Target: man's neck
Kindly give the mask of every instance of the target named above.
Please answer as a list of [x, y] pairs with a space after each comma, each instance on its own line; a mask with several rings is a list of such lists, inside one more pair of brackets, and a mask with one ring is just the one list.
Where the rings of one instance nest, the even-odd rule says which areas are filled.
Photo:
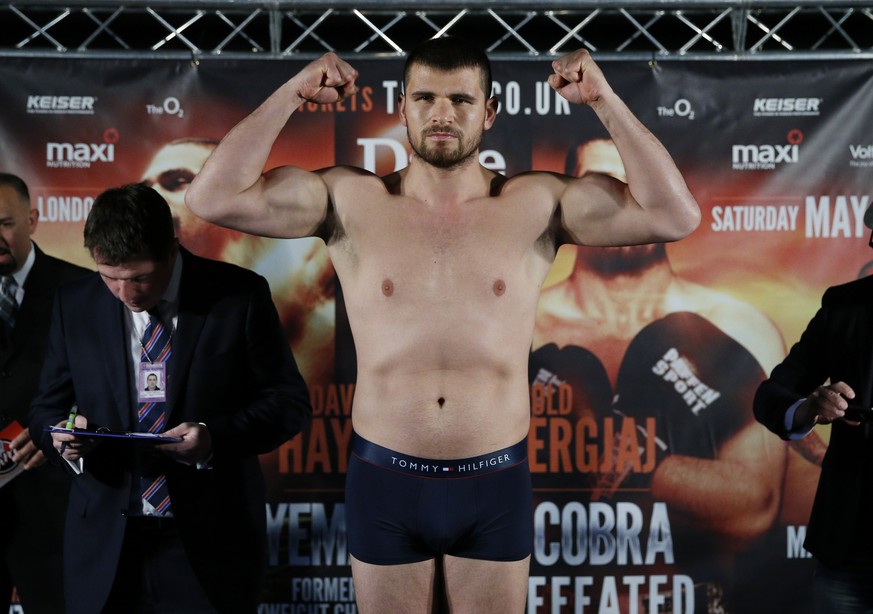
[[489, 196], [493, 174], [478, 163], [478, 151], [462, 163], [450, 168], [439, 168], [417, 157], [413, 157], [409, 166], [401, 171], [401, 192], [405, 195], [433, 206], [457, 205], [473, 199]]

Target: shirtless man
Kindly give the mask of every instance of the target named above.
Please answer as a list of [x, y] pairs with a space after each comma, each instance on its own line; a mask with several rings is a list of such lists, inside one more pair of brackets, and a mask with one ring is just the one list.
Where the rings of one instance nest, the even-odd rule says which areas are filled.
[[314, 172], [286, 166], [261, 174], [273, 144], [292, 112], [304, 102], [334, 103], [356, 92], [357, 71], [331, 52], [308, 65], [227, 134], [191, 186], [185, 201], [194, 213], [214, 222], [258, 235], [324, 238], [342, 286], [357, 353], [357, 379], [352, 418], [356, 436], [347, 476], [346, 504], [348, 543], [360, 612], [430, 612], [437, 560], [443, 567], [448, 604], [454, 612], [523, 612], [532, 537], [531, 491], [525, 441], [530, 417], [527, 364], [539, 291], [561, 242], [617, 245], [679, 240], [698, 226], [700, 210], [669, 154], [614, 93], [586, 50], [555, 59], [549, 84], [572, 103], [589, 105], [608, 129], [629, 169], [629, 185], [604, 176], [576, 179], [549, 173], [527, 173], [508, 180], [477, 163], [481, 136], [496, 121], [497, 101], [490, 97], [490, 62], [481, 50], [451, 38], [430, 40], [408, 56], [399, 113], [414, 153], [408, 167], [381, 178], [358, 168], [334, 167]]
[[[757, 386], [786, 353], [780, 332], [769, 318], [749, 304], [679, 277], [673, 270], [663, 244], [622, 247], [596, 248], [578, 247], [574, 267], [568, 278], [544, 290], [538, 308], [531, 361], [532, 373], [543, 366], [559, 378], [589, 389], [595, 386], [594, 377], [581, 375], [579, 355], [587, 350], [604, 370], [609, 388], [618, 398], [611, 407], [597, 407], [595, 419], [602, 420], [614, 407], [643, 425], [645, 418], [655, 416], [658, 436], [666, 445], [649, 476], [626, 476], [630, 484], [601, 475], [594, 496], [612, 494], [616, 488], [650, 486], [652, 500], [666, 502], [678, 534], [675, 539], [677, 563], [689, 565], [696, 578], [724, 585], [725, 576], [702, 577], [708, 571], [719, 574], [718, 564], [707, 570], [709, 559], [721, 559], [730, 567], [733, 553], [746, 551], [777, 523], [787, 456], [781, 442], [768, 441], [768, 430], [754, 420], [750, 403]], [[602, 174], [627, 182], [620, 152], [609, 139], [596, 139], [579, 146], [569, 160], [568, 173], [581, 177]], [[706, 407], [691, 406], [676, 393], [673, 384], [655, 372], [656, 364], [676, 348], [676, 360], [692, 366], [698, 379], [721, 395]], [[775, 553], [784, 558], [784, 545]], [[728, 600], [742, 597], [728, 594]]]

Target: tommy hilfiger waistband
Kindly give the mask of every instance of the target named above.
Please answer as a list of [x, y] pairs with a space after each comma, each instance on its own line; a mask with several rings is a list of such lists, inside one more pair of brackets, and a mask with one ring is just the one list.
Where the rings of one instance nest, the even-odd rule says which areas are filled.
[[411, 475], [434, 478], [464, 478], [488, 474], [514, 467], [527, 459], [527, 438], [509, 447], [482, 455], [463, 459], [439, 460], [416, 457], [396, 452], [368, 441], [355, 434], [353, 438], [352, 454], [364, 461], [381, 467]]

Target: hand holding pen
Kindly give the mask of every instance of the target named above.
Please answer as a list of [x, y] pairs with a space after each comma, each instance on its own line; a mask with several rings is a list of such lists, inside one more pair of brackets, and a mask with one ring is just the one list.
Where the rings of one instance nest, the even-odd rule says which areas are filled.
[[[64, 428], [71, 430], [75, 427], [75, 419], [78, 411], [78, 407], [74, 404], [71, 408]], [[68, 441], [63, 441], [59, 449], [59, 453], [62, 457], [65, 451]]]
[[99, 443], [84, 437], [80, 437], [75, 431], [87, 429], [88, 425], [88, 419], [78, 412], [77, 408], [73, 407], [66, 421], [59, 422], [56, 426], [70, 432], [53, 432], [52, 437], [54, 441], [54, 446], [65, 460], [69, 462], [75, 462], [82, 458]]
[[99, 441], [89, 437], [82, 437], [80, 431], [86, 431], [89, 424], [87, 417], [79, 413], [77, 406], [72, 406], [67, 419], [56, 424], [56, 429], [51, 433], [54, 447], [65, 460], [71, 463], [75, 463], [81, 459], [94, 448], [99, 445]]

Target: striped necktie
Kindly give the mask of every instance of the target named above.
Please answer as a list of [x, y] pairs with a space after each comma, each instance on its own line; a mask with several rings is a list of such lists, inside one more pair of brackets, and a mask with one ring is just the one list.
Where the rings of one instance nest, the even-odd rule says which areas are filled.
[[0, 276], [0, 320], [3, 320], [10, 328], [14, 327], [16, 313], [18, 309], [18, 302], [16, 296], [16, 292], [18, 285], [14, 278], [10, 275], [6, 276]]
[[[171, 338], [173, 333], [164, 325], [157, 310], [152, 310], [141, 341], [141, 362], [146, 362], [151, 364], [166, 363], [167, 369], [164, 373], [168, 373], [168, 364], [172, 354]], [[163, 515], [170, 511], [171, 505], [165, 476], [144, 470], [141, 480], [142, 492], [142, 499], [154, 507], [159, 515]], [[166, 403], [162, 401], [145, 401], [138, 406], [138, 430], [144, 432], [160, 433], [166, 430]], [[163, 384], [166, 393], [166, 380]]]

